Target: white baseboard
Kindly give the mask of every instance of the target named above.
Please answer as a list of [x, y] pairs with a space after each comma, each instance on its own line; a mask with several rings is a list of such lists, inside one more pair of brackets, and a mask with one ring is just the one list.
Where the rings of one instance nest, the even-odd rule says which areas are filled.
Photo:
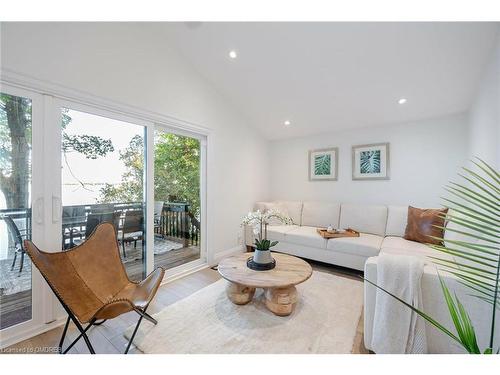
[[210, 263], [210, 267], [215, 265], [219, 263], [218, 262], [224, 258], [237, 253], [244, 252], [245, 250], [245, 246], [241, 245], [239, 245], [234, 247], [227, 250], [221, 252], [215, 253], [213, 259]]
[[170, 276], [169, 277], [168, 272], [164, 277], [162, 281], [161, 285], [168, 283], [186, 276], [188, 275], [209, 267], [209, 265], [205, 262], [202, 263], [193, 265], [187, 269], [181, 270]]

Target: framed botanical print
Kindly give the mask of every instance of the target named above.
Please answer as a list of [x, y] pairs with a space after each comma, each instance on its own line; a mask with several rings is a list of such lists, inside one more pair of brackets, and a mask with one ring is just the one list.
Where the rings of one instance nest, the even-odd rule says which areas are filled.
[[372, 144], [352, 146], [352, 180], [386, 180], [390, 178], [389, 173], [389, 161], [390, 163], [389, 143], [380, 143], [376, 144]]
[[337, 180], [338, 172], [338, 149], [336, 146], [335, 148], [321, 149], [313, 150], [309, 151], [309, 180], [311, 181], [322, 180], [333, 181]]

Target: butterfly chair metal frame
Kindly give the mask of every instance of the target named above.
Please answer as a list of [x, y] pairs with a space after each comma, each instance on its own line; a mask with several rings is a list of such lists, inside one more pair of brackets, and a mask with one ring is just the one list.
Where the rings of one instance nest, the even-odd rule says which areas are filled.
[[[92, 355], [96, 353], [87, 334], [88, 330], [93, 326], [102, 325], [106, 320], [134, 310], [140, 316], [123, 354], [127, 354], [143, 319], [147, 320], [156, 325], [157, 321], [149, 315], [146, 311], [155, 295], [166, 271], [162, 268], [157, 268], [140, 283], [134, 282], [129, 280], [119, 254], [119, 249], [113, 224], [109, 223], [103, 223], [98, 225], [92, 234], [84, 243], [65, 252], [49, 253], [41, 251], [30, 241], [25, 241], [25, 248], [33, 263], [39, 270], [64, 308], [68, 315], [59, 344], [59, 353], [66, 354], [82, 337]], [[74, 323], [80, 333], [78, 337], [63, 351], [63, 346], [70, 321]]]

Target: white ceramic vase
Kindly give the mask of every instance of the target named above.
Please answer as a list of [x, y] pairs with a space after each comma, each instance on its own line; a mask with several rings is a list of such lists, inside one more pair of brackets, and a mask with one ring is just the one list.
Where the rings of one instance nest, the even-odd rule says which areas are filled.
[[273, 262], [273, 259], [271, 255], [271, 251], [269, 250], [261, 250], [255, 249], [255, 254], [254, 252], [253, 260], [255, 263], [262, 264], [268, 264]]

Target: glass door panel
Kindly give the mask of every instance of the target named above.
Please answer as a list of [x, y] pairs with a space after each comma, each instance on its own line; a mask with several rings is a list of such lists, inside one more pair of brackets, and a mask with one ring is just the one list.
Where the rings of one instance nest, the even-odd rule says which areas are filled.
[[31, 168], [32, 146], [32, 100], [24, 97], [0, 93], [0, 330], [31, 320], [33, 315], [32, 308], [32, 280], [31, 263], [24, 250], [23, 239], [31, 239], [31, 183], [32, 179]]
[[154, 163], [154, 265], [163, 267], [167, 269], [182, 265], [192, 261], [200, 259], [201, 239], [201, 202], [200, 195], [201, 147], [199, 139], [178, 135], [158, 129], [155, 130]]
[[92, 232], [99, 223], [110, 222], [115, 225], [123, 263], [130, 278], [138, 281], [143, 279], [145, 274], [146, 240], [144, 173], [145, 175], [144, 152], [145, 127], [138, 125], [63, 107], [61, 128], [62, 134], [61, 161], [62, 159], [62, 249], [67, 250], [83, 242]]

